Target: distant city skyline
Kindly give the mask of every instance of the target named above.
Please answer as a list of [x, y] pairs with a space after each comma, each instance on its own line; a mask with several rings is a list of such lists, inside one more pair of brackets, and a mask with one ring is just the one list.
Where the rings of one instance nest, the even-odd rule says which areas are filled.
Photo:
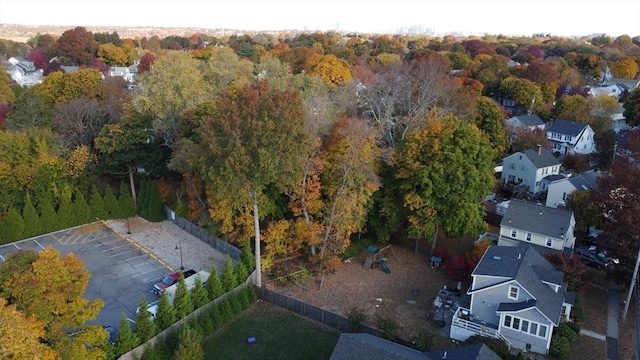
[[334, 0], [320, 1], [310, 0], [250, 1], [246, 0], [230, 1], [187, 0], [183, 1], [119, 0], [106, 1], [100, 0], [0, 0], [0, 24], [73, 26], [176, 27], [220, 28], [250, 31], [304, 30], [315, 31], [328, 31], [333, 30], [366, 33], [430, 33], [438, 35], [451, 33], [468, 34], [520, 35], [529, 36], [540, 33], [563, 36], [582, 36], [596, 34], [615, 36], [626, 34], [632, 37], [640, 35], [640, 1], [636, 0], [537, 0], [490, 0], [484, 1], [462, 0], [385, 1], [379, 0]]

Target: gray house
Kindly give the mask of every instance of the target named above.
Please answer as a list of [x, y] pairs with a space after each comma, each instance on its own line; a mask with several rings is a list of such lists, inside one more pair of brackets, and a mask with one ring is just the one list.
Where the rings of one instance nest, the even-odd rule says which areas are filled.
[[546, 250], [555, 250], [562, 251], [574, 248], [575, 240], [574, 232], [575, 226], [575, 219], [572, 211], [558, 208], [553, 208], [538, 204], [515, 199], [511, 199], [500, 224], [500, 231], [498, 245], [505, 246], [514, 246], [526, 244], [539, 246]]
[[554, 328], [564, 320], [568, 320], [576, 295], [567, 291], [563, 273], [557, 270], [531, 246], [490, 246], [472, 273], [472, 284], [468, 292], [471, 297], [470, 309], [458, 308], [453, 317], [450, 333], [451, 338], [461, 341], [475, 335], [488, 336], [504, 340], [509, 346], [542, 354], [548, 354]]
[[503, 187], [514, 194], [525, 192], [535, 196], [546, 189], [542, 183], [542, 179], [548, 175], [559, 174], [560, 168], [560, 164], [550, 151], [540, 146], [536, 149], [529, 149], [509, 155], [503, 159], [503, 166], [501, 176]]
[[560, 119], [556, 119], [547, 126], [547, 138], [552, 144], [552, 150], [561, 154], [592, 154], [596, 149], [593, 129], [587, 124]]
[[455, 360], [500, 360], [500, 357], [484, 344], [477, 344], [427, 352], [422, 352], [367, 333], [342, 333], [329, 360], [359, 360], [363, 359], [372, 360], [438, 360], [442, 359]]
[[597, 179], [600, 173], [592, 171], [593, 170], [571, 177], [564, 177], [556, 178], [551, 176], [542, 180], [548, 183], [547, 187], [548, 189], [545, 205], [549, 207], [560, 207], [564, 208], [569, 195], [576, 191], [587, 191], [591, 189], [597, 189]]

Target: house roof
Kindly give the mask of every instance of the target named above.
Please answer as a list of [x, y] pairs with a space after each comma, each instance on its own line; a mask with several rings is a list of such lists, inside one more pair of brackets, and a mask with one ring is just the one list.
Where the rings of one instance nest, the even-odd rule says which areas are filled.
[[399, 344], [365, 333], [342, 333], [330, 357], [331, 360], [357, 360], [361, 359], [380, 360], [431, 360], [431, 358], [421, 352]]
[[540, 148], [539, 151], [535, 149], [527, 149], [523, 151], [524, 155], [539, 169], [551, 166], [559, 165], [560, 164], [553, 154], [549, 150], [545, 148]]
[[571, 225], [571, 221], [573, 214], [571, 211], [563, 209], [547, 207], [545, 206], [512, 198], [499, 225], [519, 230], [538, 234], [554, 238], [561, 238], [567, 231]]
[[529, 114], [527, 115], [521, 115], [515, 116], [511, 119], [516, 119], [525, 126], [530, 127], [543, 125], [545, 124], [543, 120], [536, 114]]
[[431, 359], [468, 360], [497, 360], [502, 359], [485, 344], [475, 344], [471, 345], [432, 351], [426, 353]]
[[553, 174], [544, 177], [543, 180], [550, 183], [553, 182], [560, 181], [566, 179], [566, 177], [562, 175], [558, 174]]
[[565, 135], [577, 136], [589, 125], [581, 123], [560, 119], [556, 119], [547, 126], [547, 131], [550, 132], [557, 133]]
[[[512, 278], [534, 298], [524, 298], [520, 303], [507, 303], [499, 304], [498, 309], [505, 312], [518, 311], [534, 306], [556, 326], [560, 319], [564, 297], [564, 291], [556, 292], [542, 281], [547, 281], [551, 278], [562, 279], [564, 275], [553, 267], [546, 259], [531, 246], [490, 246], [474, 270], [472, 275], [508, 277]], [[558, 285], [563, 286], [561, 281]], [[552, 275], [555, 272], [559, 274]]]

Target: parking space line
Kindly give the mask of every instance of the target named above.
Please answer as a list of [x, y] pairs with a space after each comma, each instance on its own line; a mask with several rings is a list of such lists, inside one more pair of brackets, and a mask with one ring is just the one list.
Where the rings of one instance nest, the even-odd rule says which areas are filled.
[[[127, 262], [140, 257], [142, 257], [145, 255], [138, 255], [131, 257], [124, 260], [122, 260], [119, 262], [117, 263]], [[135, 267], [134, 265], [133, 267]]]
[[45, 249], [36, 239], [32, 240], [42, 249], [44, 250]]
[[150, 258], [149, 260], [136, 265], [132, 265], [133, 268], [137, 268], [137, 267], [145, 265], [149, 263], [152, 263], [156, 262], [156, 261]]
[[4, 263], [5, 259], [1, 254], [0, 257]]
[[19, 248], [18, 245], [15, 243], [13, 243], [14, 247], [18, 249], [19, 250], [21, 250], [20, 246]]
[[127, 244], [123, 244], [121, 245], [116, 246], [112, 247], [111, 247], [105, 250], [102, 250], [102, 252], [104, 252], [112, 250], [123, 247], [127, 246]]
[[133, 250], [129, 250], [125, 251], [118, 253], [107, 256], [111, 258], [112, 257], [120, 256], [119, 255], [128, 253], [132, 251]]
[[[153, 269], [148, 271], [137, 273], [136, 274], [131, 276], [131, 278], [135, 278], [142, 275], [152, 272], [154, 272], [158, 270], [161, 270], [159, 269]], [[171, 270], [172, 272], [174, 271], [172, 270]]]

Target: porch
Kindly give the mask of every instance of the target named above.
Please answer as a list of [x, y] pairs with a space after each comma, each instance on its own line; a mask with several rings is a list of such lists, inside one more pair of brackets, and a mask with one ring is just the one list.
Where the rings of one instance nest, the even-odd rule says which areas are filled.
[[472, 336], [477, 335], [499, 339], [505, 342], [510, 349], [511, 343], [498, 330], [498, 325], [488, 323], [482, 320], [474, 318], [473, 314], [470, 313], [470, 310], [459, 306], [452, 317], [450, 335], [451, 338], [461, 341], [463, 341]]

